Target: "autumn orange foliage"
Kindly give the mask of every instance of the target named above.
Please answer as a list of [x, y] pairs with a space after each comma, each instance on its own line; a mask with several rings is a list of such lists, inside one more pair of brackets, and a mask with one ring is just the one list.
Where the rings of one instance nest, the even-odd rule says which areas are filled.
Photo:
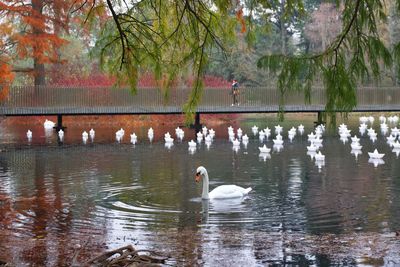
[[[80, 22], [75, 18], [80, 17], [79, 13], [84, 13], [96, 3], [96, 0], [74, 0], [52, 1], [32, 0], [28, 1], [24, 0], [4, 0], [0, 2], [0, 56], [0, 84], [6, 82], [11, 83], [12, 79], [11, 72], [23, 72], [32, 75], [36, 78], [41, 75], [41, 81], [45, 81], [45, 69], [44, 64], [61, 63], [59, 56], [59, 49], [68, 42], [61, 35], [69, 32], [69, 26], [72, 17], [75, 24]], [[22, 59], [32, 59], [34, 63], [32, 67], [17, 69], [12, 65], [12, 61]], [[81, 11], [73, 14], [72, 11]]]
[[0, 101], [5, 99], [8, 95], [9, 90], [9, 86], [12, 82], [14, 78], [14, 74], [12, 72], [10, 67], [7, 63], [3, 63], [3, 61], [6, 62], [5, 59], [4, 59], [0, 57]]
[[241, 33], [245, 33], [246, 31], [246, 25], [245, 20], [243, 16], [243, 7], [239, 7], [237, 11], [236, 12], [236, 17], [239, 22], [241, 25]]

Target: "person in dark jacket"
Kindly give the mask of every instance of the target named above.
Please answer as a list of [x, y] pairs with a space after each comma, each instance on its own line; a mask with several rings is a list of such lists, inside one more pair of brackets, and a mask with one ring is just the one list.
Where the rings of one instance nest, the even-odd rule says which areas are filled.
[[238, 83], [235, 79], [232, 81], [231, 90], [232, 95], [233, 99], [233, 103], [232, 106], [237, 105], [239, 105], [238, 99], [239, 93], [239, 87]]

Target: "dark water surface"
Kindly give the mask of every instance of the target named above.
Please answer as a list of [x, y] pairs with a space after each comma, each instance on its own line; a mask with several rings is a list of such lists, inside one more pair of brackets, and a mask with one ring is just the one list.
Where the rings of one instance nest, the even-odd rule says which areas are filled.
[[[186, 128], [184, 142], [175, 141], [171, 148], [166, 148], [161, 138], [167, 130], [175, 137], [174, 127], [155, 128], [156, 138], [151, 144], [146, 137], [147, 128], [127, 129], [122, 143], [114, 142], [114, 128], [97, 128], [95, 140], [84, 145], [79, 137], [83, 128], [67, 129], [64, 143], [58, 143], [55, 133], [46, 134], [41, 126], [33, 129], [34, 139], [29, 143], [25, 137], [26, 127], [2, 128], [0, 163], [0, 259], [19, 265], [27, 264], [39, 266], [69, 265], [75, 252], [79, 252], [78, 261], [88, 259], [101, 250], [131, 244], [137, 247], [157, 250], [172, 255], [171, 265], [239, 266], [248, 265], [289, 264], [324, 266], [334, 265], [393, 266], [399, 264], [400, 243], [394, 232], [400, 230], [400, 160], [386, 143], [382, 134], [374, 144], [364, 135], [361, 140], [362, 152], [357, 158], [351, 153], [350, 142], [343, 144], [336, 133], [325, 133], [322, 151], [326, 158], [324, 166], [317, 166], [307, 153], [307, 134], [312, 130], [312, 121], [307, 122], [304, 136], [297, 135], [291, 144], [287, 138], [287, 130], [301, 122], [286, 121], [284, 132], [285, 144], [280, 152], [274, 151], [265, 159], [259, 155], [260, 140], [251, 133], [250, 127], [254, 124], [272, 128], [275, 124], [259, 119], [248, 119], [238, 124], [251, 138], [246, 148], [242, 145], [236, 152], [227, 138], [227, 124], [217, 128], [217, 137], [209, 148], [203, 143], [191, 154], [187, 142], [195, 136], [193, 130]], [[208, 202], [201, 200], [201, 185], [194, 183], [194, 170], [201, 165], [207, 168], [210, 178], [210, 189], [223, 184], [233, 184], [254, 189], [245, 200]], [[375, 148], [385, 155], [383, 164], [376, 167], [369, 162], [368, 153]], [[137, 145], [129, 144], [129, 135], [134, 129], [139, 136]], [[358, 121], [349, 127], [358, 135]], [[272, 148], [271, 137], [263, 143]], [[377, 122], [374, 129], [379, 130]]]

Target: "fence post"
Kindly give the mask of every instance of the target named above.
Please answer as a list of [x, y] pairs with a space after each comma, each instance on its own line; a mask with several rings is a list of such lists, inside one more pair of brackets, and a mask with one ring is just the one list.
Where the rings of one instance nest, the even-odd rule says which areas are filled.
[[62, 125], [62, 114], [57, 114], [57, 125], [53, 128], [58, 132], [60, 130], [65, 130], [63, 129], [67, 128]]
[[195, 114], [195, 123], [191, 125], [190, 126], [190, 127], [195, 129], [196, 132], [200, 131], [202, 127], [202, 125], [200, 123], [200, 114], [201, 113], [197, 112]]

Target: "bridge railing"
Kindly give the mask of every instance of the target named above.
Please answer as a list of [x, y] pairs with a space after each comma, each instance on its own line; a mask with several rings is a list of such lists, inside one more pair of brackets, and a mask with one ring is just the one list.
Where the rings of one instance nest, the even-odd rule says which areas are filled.
[[[110, 113], [127, 112], [136, 113], [171, 112], [180, 112], [184, 103], [188, 100], [191, 88], [171, 88], [167, 98], [163, 91], [157, 88], [138, 88], [136, 94], [132, 94], [130, 90], [126, 88], [121, 89], [115, 88], [91, 87], [54, 87], [50, 86], [40, 87], [19, 86], [11, 87], [8, 97], [0, 103], [0, 112], [4, 114], [24, 113]], [[261, 110], [269, 107], [275, 109], [279, 106], [280, 94], [274, 87], [241, 87], [238, 99], [241, 107], [253, 108], [255, 110]], [[358, 106], [374, 106], [378, 108], [393, 105], [400, 105], [400, 87], [360, 87], [357, 91]], [[205, 88], [202, 97], [198, 110], [206, 112], [220, 111], [226, 109], [232, 109], [233, 98], [230, 88]], [[311, 93], [311, 104], [305, 104], [305, 98], [303, 92], [290, 92], [286, 94], [284, 103], [288, 106], [295, 106], [300, 109], [315, 106], [321, 107], [325, 106], [326, 100], [325, 90], [315, 87]]]

